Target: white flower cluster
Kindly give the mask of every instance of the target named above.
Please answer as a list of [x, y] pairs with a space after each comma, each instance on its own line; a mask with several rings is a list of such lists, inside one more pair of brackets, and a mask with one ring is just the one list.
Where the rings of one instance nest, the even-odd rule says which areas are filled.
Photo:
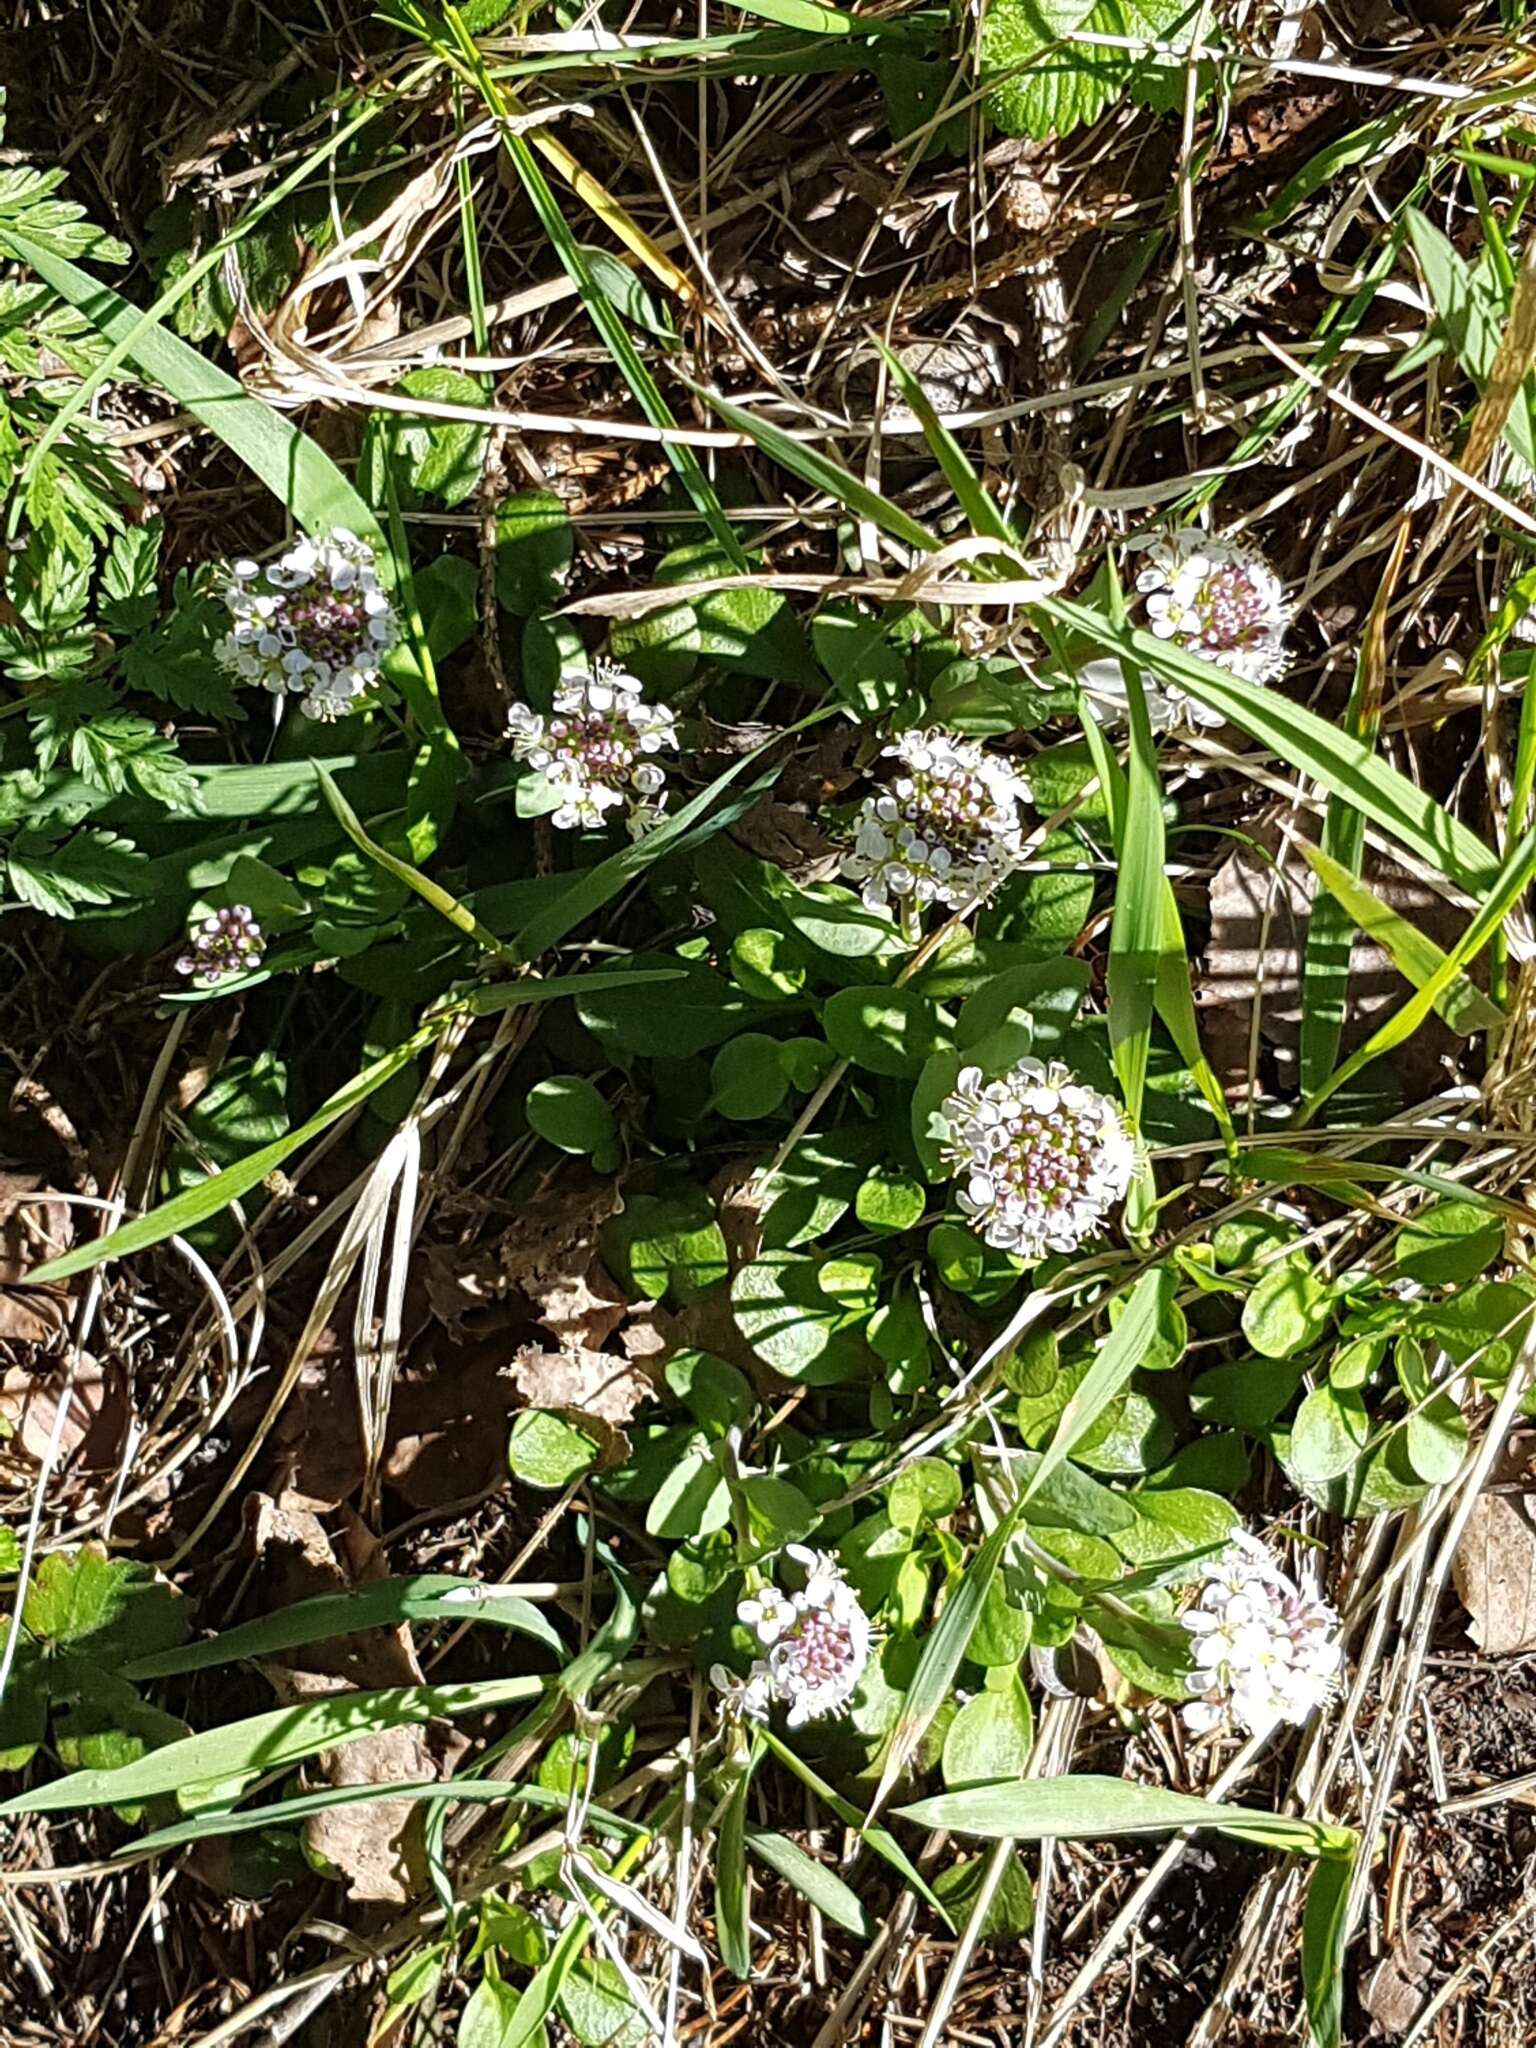
[[1136, 1167], [1136, 1147], [1117, 1103], [1075, 1079], [1066, 1065], [1025, 1058], [999, 1079], [987, 1081], [978, 1067], [963, 1068], [942, 1112], [949, 1131], [942, 1154], [957, 1183], [956, 1202], [989, 1246], [1035, 1259], [1050, 1251], [1070, 1251], [1099, 1233], [1111, 1208], [1124, 1198]]
[[193, 924], [188, 933], [187, 952], [176, 961], [176, 971], [211, 987], [221, 980], [253, 970], [261, 965], [265, 950], [265, 939], [259, 923], [248, 905], [238, 904], [220, 909]]
[[350, 713], [359, 697], [379, 680], [381, 660], [400, 637], [395, 609], [378, 582], [373, 549], [348, 531], [337, 530], [318, 540], [304, 539], [265, 568], [250, 559], [237, 561], [222, 594], [231, 616], [231, 629], [215, 650], [220, 662], [242, 681], [258, 683], [276, 696], [298, 695], [305, 716], [328, 722]]
[[663, 750], [676, 751], [679, 743], [673, 713], [667, 705], [645, 703], [640, 682], [612, 663], [599, 658], [590, 671], [568, 670], [555, 690], [553, 712], [545, 718], [524, 704], [512, 707], [508, 721], [514, 755], [542, 773], [561, 798], [551, 822], [560, 829], [600, 828], [613, 808], [628, 805], [630, 834], [637, 836], [657, 822], [664, 805], [665, 772], [654, 757]]
[[[1268, 682], [1284, 670], [1287, 658], [1285, 642], [1291, 616], [1282, 581], [1258, 551], [1245, 544], [1220, 541], [1193, 527], [1149, 542], [1142, 550], [1146, 562], [1136, 578], [1152, 633], [1251, 682]], [[1222, 715], [1158, 676], [1142, 674], [1150, 724], [1155, 730], [1168, 731], [1221, 725]], [[1127, 710], [1124, 676], [1118, 659], [1090, 661], [1078, 674], [1091, 705], [1106, 724], [1124, 724]]]
[[852, 846], [842, 862], [844, 875], [860, 884], [864, 905], [877, 912], [897, 906], [915, 910], [936, 901], [955, 908], [971, 902], [1013, 869], [1023, 857], [1019, 806], [1028, 799], [1027, 787], [1008, 761], [973, 742], [932, 729], [904, 734], [882, 753], [900, 765], [891, 782], [862, 805]]
[[1182, 1709], [1185, 1722], [1194, 1732], [1206, 1732], [1230, 1720], [1252, 1735], [1265, 1734], [1281, 1723], [1300, 1726], [1326, 1701], [1336, 1687], [1343, 1659], [1338, 1616], [1313, 1587], [1300, 1588], [1275, 1563], [1260, 1543], [1243, 1533], [1222, 1556], [1206, 1566], [1201, 1594], [1181, 1618], [1193, 1641], [1195, 1672], [1188, 1683], [1196, 1696]]
[[850, 1701], [866, 1668], [872, 1647], [872, 1626], [835, 1557], [792, 1543], [785, 1552], [805, 1570], [804, 1589], [790, 1595], [771, 1585], [738, 1605], [738, 1620], [754, 1635], [765, 1654], [757, 1659], [744, 1680], [717, 1664], [711, 1674], [728, 1713], [762, 1720], [776, 1701], [785, 1704], [790, 1728], [842, 1711]]

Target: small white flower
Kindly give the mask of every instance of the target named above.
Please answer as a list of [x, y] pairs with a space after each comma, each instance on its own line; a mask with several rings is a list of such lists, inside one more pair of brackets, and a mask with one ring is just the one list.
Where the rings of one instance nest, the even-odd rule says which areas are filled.
[[1291, 619], [1282, 581], [1258, 551], [1245, 544], [1217, 540], [1196, 528], [1186, 528], [1152, 542], [1143, 549], [1146, 565], [1136, 577], [1136, 588], [1143, 596], [1151, 632], [1252, 682], [1266, 682], [1280, 673], [1286, 664], [1285, 636]]
[[525, 705], [514, 705], [507, 716], [513, 754], [542, 774], [561, 799], [550, 818], [557, 829], [599, 829], [607, 823], [607, 813], [627, 805], [629, 829], [637, 837], [660, 821], [664, 808], [665, 772], [654, 756], [679, 747], [674, 715], [667, 705], [646, 703], [638, 680], [601, 658], [590, 671], [569, 671], [556, 689], [552, 713], [544, 718]]
[[910, 918], [931, 902], [959, 908], [985, 893], [1023, 859], [1019, 806], [1028, 800], [1026, 785], [1010, 763], [973, 742], [933, 729], [905, 734], [881, 753], [900, 764], [890, 784], [864, 801], [841, 871], [860, 885], [864, 904], [876, 912], [898, 907]]
[[765, 1661], [757, 1660], [745, 1678], [739, 1677], [722, 1664], [713, 1665], [710, 1675], [711, 1681], [721, 1696], [720, 1709], [725, 1718], [746, 1720], [765, 1720], [771, 1706], [772, 1692], [771, 1674]]
[[241, 681], [259, 684], [277, 697], [298, 696], [305, 714], [325, 722], [347, 714], [380, 677], [382, 659], [398, 640], [398, 621], [391, 601], [378, 584], [373, 549], [348, 531], [336, 530], [320, 539], [303, 539], [265, 568], [248, 559], [236, 560], [222, 594], [231, 618], [231, 629], [215, 650], [220, 663]]
[[[1171, 733], [1199, 728], [1213, 728], [1224, 723], [1222, 714], [1148, 671], [1142, 671], [1141, 679], [1149, 723], [1154, 732]], [[1122, 729], [1129, 721], [1129, 707], [1123, 670], [1119, 659], [1109, 658], [1088, 662], [1076, 674], [1087, 699], [1088, 707], [1099, 723], [1110, 729]]]
[[771, 1586], [739, 1603], [737, 1618], [766, 1647], [766, 1658], [757, 1660], [745, 1680], [737, 1679], [723, 1666], [714, 1667], [711, 1678], [723, 1696], [723, 1712], [763, 1718], [773, 1703], [785, 1704], [791, 1728], [842, 1711], [853, 1697], [870, 1657], [873, 1629], [842, 1569], [830, 1555], [793, 1546], [790, 1553], [808, 1574], [805, 1587], [791, 1596]]
[[1227, 1552], [1205, 1566], [1201, 1593], [1180, 1618], [1190, 1637], [1195, 1671], [1189, 1682], [1195, 1696], [1183, 1709], [1184, 1722], [1195, 1733], [1205, 1733], [1230, 1721], [1251, 1734], [1265, 1734], [1281, 1723], [1301, 1726], [1334, 1691], [1342, 1663], [1338, 1616], [1313, 1588], [1301, 1588], [1282, 1571], [1262, 1545], [1244, 1532], [1235, 1537]]
[[223, 979], [251, 971], [261, 965], [266, 943], [259, 923], [248, 905], [239, 904], [226, 907], [194, 923], [188, 933], [188, 951], [176, 961], [176, 971], [210, 987]]
[[737, 1613], [742, 1624], [753, 1632], [764, 1647], [771, 1647], [795, 1622], [797, 1610], [792, 1599], [775, 1586], [768, 1586], [760, 1594], [740, 1601]]
[[978, 1067], [963, 1068], [942, 1110], [948, 1132], [942, 1155], [957, 1183], [956, 1203], [989, 1246], [1036, 1259], [1048, 1251], [1070, 1251], [1100, 1233], [1110, 1210], [1125, 1197], [1136, 1167], [1136, 1148], [1119, 1107], [1111, 1099], [1078, 1082], [1064, 1065], [1023, 1059], [999, 1079], [987, 1081]]
[[[1135, 578], [1152, 633], [1245, 679], [1265, 683], [1283, 671], [1287, 658], [1285, 643], [1291, 617], [1282, 582], [1256, 548], [1217, 540], [1194, 527], [1142, 544], [1145, 565]], [[1141, 679], [1151, 729], [1168, 733], [1220, 726], [1224, 716], [1171, 682], [1144, 670]], [[1127, 689], [1121, 661], [1112, 657], [1089, 661], [1076, 674], [1094, 716], [1108, 728], [1122, 728], [1128, 721]]]

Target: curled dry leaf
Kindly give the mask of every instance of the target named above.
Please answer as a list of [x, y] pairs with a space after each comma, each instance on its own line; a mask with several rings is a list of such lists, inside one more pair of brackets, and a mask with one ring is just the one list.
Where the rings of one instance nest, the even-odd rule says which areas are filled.
[[1422, 2011], [1427, 1999], [1427, 1980], [1437, 1960], [1434, 1936], [1425, 1930], [1411, 1929], [1399, 1934], [1387, 1955], [1365, 1973], [1360, 1990], [1360, 2001], [1381, 2034], [1391, 2037], [1407, 2032]]
[[1453, 1562], [1454, 1586], [1469, 1616], [1469, 1634], [1476, 1645], [1488, 1656], [1514, 1655], [1536, 1649], [1536, 1491], [1518, 1481], [1523, 1471], [1484, 1491], [1474, 1503]]
[[[375, 1539], [355, 1517], [345, 1513], [340, 1532], [332, 1538], [309, 1509], [290, 1499], [255, 1495], [247, 1505], [247, 1522], [264, 1589], [274, 1609], [304, 1598], [343, 1591], [384, 1575], [386, 1568]], [[306, 1843], [313, 1857], [343, 1880], [354, 1899], [403, 1904], [420, 1889], [426, 1875], [419, 1807], [382, 1801], [321, 1812], [305, 1824]], [[260, 1661], [264, 1672], [281, 1701], [296, 1703], [339, 1693], [423, 1682], [408, 1627], [361, 1630]], [[468, 1744], [448, 1723], [389, 1728], [320, 1754], [306, 1772], [312, 1782], [336, 1786], [417, 1782], [449, 1775]]]
[[524, 1403], [506, 1371], [507, 1346], [497, 1338], [472, 1346], [458, 1346], [441, 1339], [428, 1361], [413, 1363], [396, 1387], [390, 1414], [390, 1441], [383, 1469], [384, 1480], [414, 1511], [425, 1512], [474, 1498], [507, 1480], [506, 1441], [511, 1417]]
[[559, 1410], [621, 1426], [631, 1420], [640, 1405], [655, 1395], [650, 1377], [633, 1360], [587, 1349], [548, 1350], [529, 1345], [518, 1351], [509, 1373], [526, 1406]]
[[620, 1206], [616, 1181], [588, 1174], [562, 1185], [541, 1199], [496, 1244], [464, 1253], [449, 1247], [436, 1247], [428, 1254], [426, 1286], [433, 1313], [450, 1328], [461, 1327], [474, 1312], [515, 1297], [527, 1301], [535, 1319], [563, 1345], [600, 1347], [624, 1319], [627, 1309], [620, 1290], [596, 1253], [598, 1229]]
[[87, 1352], [78, 1358], [71, 1383], [67, 1358], [51, 1359], [42, 1371], [24, 1366], [10, 1366], [0, 1376], [0, 1449], [21, 1453], [35, 1465], [46, 1460], [65, 1390], [69, 1385], [68, 1407], [55, 1451], [56, 1470], [104, 1471], [117, 1466], [131, 1413], [123, 1373], [115, 1361], [104, 1364]]

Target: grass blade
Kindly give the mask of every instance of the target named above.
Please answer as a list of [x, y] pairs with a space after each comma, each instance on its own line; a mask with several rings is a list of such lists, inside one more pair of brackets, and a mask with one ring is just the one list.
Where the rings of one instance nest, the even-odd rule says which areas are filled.
[[[1182, 921], [1172, 887], [1164, 874], [1161, 881], [1161, 926], [1154, 1004], [1182, 1060], [1192, 1074], [1220, 1130], [1229, 1160], [1235, 1163], [1237, 1154], [1236, 1132], [1223, 1089], [1204, 1052], [1193, 998], [1191, 971]], [[1118, 834], [1120, 813], [1126, 802], [1126, 777], [1097, 721], [1084, 707], [1081, 724], [1110, 812], [1113, 834]]]
[[307, 1599], [199, 1642], [146, 1656], [124, 1667], [121, 1675], [133, 1683], [187, 1673], [272, 1654], [355, 1631], [416, 1621], [484, 1622], [530, 1635], [563, 1659], [566, 1646], [536, 1605], [477, 1580], [440, 1574], [421, 1574], [381, 1579], [343, 1593]]
[[772, 423], [763, 420], [708, 391], [699, 393], [719, 416], [735, 430], [749, 437], [765, 455], [810, 487], [828, 496], [854, 515], [868, 520], [919, 553], [936, 552], [939, 540], [900, 507], [862, 482], [858, 477], [811, 446], [798, 441]]
[[[1299, 1079], [1304, 1093], [1322, 1084], [1336, 1061], [1347, 1002], [1353, 939], [1349, 913], [1337, 895], [1315, 896], [1304, 953]], [[1375, 748], [1386, 674], [1386, 619], [1406, 549], [1411, 523], [1403, 518], [1366, 623], [1343, 727], [1365, 745]], [[1322, 850], [1354, 879], [1360, 875], [1364, 848], [1364, 821], [1357, 808], [1336, 796], [1329, 796], [1322, 834]]]
[[1302, 1925], [1301, 1964], [1308, 2022], [1315, 2048], [1339, 2048], [1342, 2036], [1344, 1960], [1349, 1931], [1347, 1903], [1358, 1850], [1358, 1842], [1349, 1848], [1320, 1855], [1308, 1885]]
[[560, 900], [529, 921], [515, 936], [511, 946], [518, 959], [529, 963], [557, 944], [665, 854], [676, 851], [703, 822], [706, 833], [722, 829], [757, 797], [755, 784], [733, 810], [725, 807], [709, 816], [717, 797], [772, 747], [833, 714], [833, 709], [819, 709], [737, 760], [679, 810], [638, 841], [633, 841], [586, 873]]
[[1075, 1774], [973, 1787], [932, 1797], [898, 1810], [899, 1816], [924, 1827], [949, 1830], [988, 1839], [1093, 1839], [1175, 1831], [1188, 1827], [1209, 1828], [1291, 1853], [1322, 1856], [1337, 1850], [1343, 1830], [1329, 1825], [1203, 1799], [1190, 1795], [1101, 1775]]
[[870, 1817], [879, 1811], [906, 1769], [938, 1711], [950, 1697], [957, 1672], [970, 1643], [1022, 1507], [1020, 1501], [997, 1523], [952, 1591], [936, 1625], [927, 1638], [900, 1713], [888, 1739], [880, 1781], [869, 1809]]
[[750, 1767], [742, 1772], [727, 1798], [715, 1845], [715, 1920], [717, 1944], [722, 1962], [739, 1979], [744, 1981], [751, 1975], [750, 1909], [745, 1849], [746, 1833], [745, 1814], [751, 1776]]
[[[361, 1105], [381, 1086], [436, 1042], [458, 1009], [436, 1012], [421, 1028], [329, 1097], [303, 1125], [107, 1236], [65, 1254], [29, 1275], [31, 1285], [66, 1278], [114, 1258], [127, 1257], [197, 1226], [249, 1191], [346, 1112]], [[613, 973], [542, 980], [532, 979], [483, 993], [498, 1000], [477, 1003], [472, 996], [461, 1007], [476, 1013], [556, 1000], [600, 986], [634, 986], [636, 975]]]
[[[1323, 902], [1334, 901], [1346, 919], [1349, 938], [1355, 926], [1383, 947], [1405, 979], [1421, 990], [1443, 970], [1447, 956], [1439, 945], [1387, 905], [1369, 885], [1357, 879], [1346, 865], [1300, 838], [1295, 843], [1329, 895], [1318, 899], [1313, 912], [1314, 925]], [[1504, 1012], [1464, 975], [1453, 971], [1453, 979], [1433, 1007], [1451, 1028], [1464, 1036], [1480, 1031], [1502, 1029], [1507, 1020]]]
[[818, 1909], [829, 1921], [866, 1940], [874, 1931], [868, 1914], [853, 1890], [833, 1871], [784, 1835], [748, 1828], [745, 1840], [749, 1851]]
[[372, 510], [325, 452], [279, 411], [247, 393], [242, 385], [174, 334], [154, 323], [108, 286], [13, 229], [0, 227], [0, 242], [115, 344], [127, 342], [129, 357], [146, 380], [160, 387], [212, 432], [314, 534], [338, 527], [352, 532], [375, 549], [384, 574], [404, 575]]
[[[443, 9], [465, 70], [497, 120], [505, 148], [549, 240], [581, 296], [587, 312], [650, 424], [664, 431], [678, 427], [676, 421], [630, 335], [621, 315], [593, 280], [580, 245], [560, 209], [529, 142], [516, 130], [511, 109], [452, 4]], [[692, 447], [667, 439], [664, 450], [713, 538], [737, 570], [747, 572], [747, 558]], [[452, 49], [435, 39], [425, 21], [422, 30], [446, 60], [455, 61]]]
[[527, 1788], [493, 1779], [461, 1778], [401, 1783], [390, 1782], [330, 1787], [249, 1809], [205, 1812], [169, 1825], [125, 1843], [116, 1853], [125, 1858], [168, 1851], [192, 1842], [290, 1826], [327, 1811], [385, 1800], [419, 1804], [498, 1804], [523, 1797]]
[[831, 1786], [770, 1730], [766, 1727], [758, 1732], [764, 1745], [845, 1825], [853, 1829], [873, 1852], [882, 1858], [946, 1925], [952, 1924], [945, 1908], [892, 1834], [865, 1815]]
[[1067, 600], [1048, 596], [1035, 599], [1031, 608], [1106, 650], [1163, 676], [1255, 738], [1324, 789], [1356, 806], [1366, 817], [1472, 896], [1482, 896], [1499, 875], [1498, 857], [1488, 845], [1359, 741], [1309, 710], [1260, 685], [1246, 682], [1138, 628], [1119, 629], [1097, 612]]
[[942, 423], [922, 383], [877, 334], [870, 336], [908, 405], [921, 426], [927, 443], [975, 533], [998, 541], [1015, 557], [1020, 543], [1010, 525], [986, 491], [957, 439]]
[[0, 1818], [30, 1813], [76, 1811], [108, 1805], [133, 1805], [196, 1785], [229, 1780], [295, 1763], [314, 1754], [391, 1728], [487, 1711], [543, 1693], [548, 1681], [532, 1677], [512, 1677], [463, 1684], [401, 1687], [333, 1695], [291, 1707], [281, 1707], [170, 1743], [118, 1768], [79, 1770], [56, 1782], [31, 1789], [0, 1805]]
[[482, 949], [509, 967], [517, 969], [524, 963], [474, 916], [471, 910], [415, 866], [399, 858], [370, 837], [324, 764], [317, 759], [312, 765], [329, 807], [349, 839], [373, 862], [420, 897], [458, 931], [474, 940]]
[[1405, 1042], [1449, 993], [1460, 976], [1462, 969], [1488, 945], [1536, 873], [1536, 833], [1534, 829], [1513, 848], [1502, 870], [1462, 937], [1425, 983], [1350, 1058], [1344, 1061], [1322, 1087], [1306, 1098], [1296, 1122], [1304, 1125], [1329, 1097], [1375, 1059]]
[[1026, 1485], [1020, 1506], [1032, 1499], [1118, 1395], [1146, 1355], [1177, 1282], [1172, 1267], [1157, 1266], [1144, 1272], [1132, 1288], [1122, 1314], [1062, 1412], [1055, 1431]]
[[1151, 1028], [1164, 934], [1162, 891], [1165, 884], [1165, 833], [1155, 748], [1140, 671], [1128, 663], [1122, 667], [1129, 713], [1129, 743], [1124, 804], [1117, 807], [1116, 877], [1107, 978], [1109, 1036], [1112, 1055], [1132, 1127], [1139, 1131], [1150, 1049]]

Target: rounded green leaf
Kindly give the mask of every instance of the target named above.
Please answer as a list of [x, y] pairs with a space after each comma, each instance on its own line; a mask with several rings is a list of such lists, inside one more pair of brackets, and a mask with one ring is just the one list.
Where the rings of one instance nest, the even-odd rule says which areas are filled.
[[865, 1228], [892, 1233], [908, 1230], [921, 1220], [927, 1205], [926, 1191], [922, 1184], [909, 1176], [890, 1169], [876, 1168], [861, 1186], [855, 1200], [855, 1214]]
[[1303, 1255], [1292, 1255], [1266, 1269], [1249, 1295], [1242, 1312], [1242, 1329], [1254, 1348], [1268, 1358], [1288, 1358], [1307, 1349], [1321, 1338], [1333, 1313], [1328, 1293]]
[[515, 1419], [509, 1436], [508, 1459], [512, 1476], [526, 1485], [546, 1490], [560, 1490], [593, 1466], [599, 1454], [599, 1443], [569, 1419], [552, 1411], [526, 1410]]
[[612, 1109], [596, 1086], [588, 1078], [568, 1073], [547, 1078], [534, 1086], [527, 1099], [526, 1112], [529, 1125], [541, 1137], [559, 1149], [574, 1154], [593, 1154], [611, 1142], [616, 1132]]
[[789, 1089], [789, 1078], [780, 1055], [780, 1042], [766, 1034], [747, 1032], [728, 1041], [715, 1056], [711, 1071], [712, 1105], [719, 1114], [733, 1121], [752, 1121], [771, 1115], [782, 1103]]
[[1480, 1276], [1503, 1252], [1505, 1231], [1501, 1218], [1469, 1200], [1440, 1201], [1420, 1212], [1401, 1232], [1394, 1248], [1395, 1263], [1404, 1275], [1430, 1288], [1464, 1285]]
[[861, 1329], [870, 1306], [862, 1297], [852, 1308], [822, 1287], [822, 1261], [795, 1253], [773, 1252], [741, 1269], [732, 1283], [733, 1314], [739, 1331], [760, 1357], [785, 1377], [813, 1385], [838, 1384], [867, 1376], [872, 1360]]
[[495, 572], [498, 603], [514, 614], [525, 617], [558, 604], [572, 560], [572, 532], [569, 511], [561, 499], [547, 491], [529, 491], [503, 499], [496, 513]]
[[822, 1021], [828, 1040], [840, 1055], [873, 1073], [892, 1078], [916, 1078], [932, 1054], [950, 1044], [948, 1030], [940, 1018], [936, 1004], [910, 988], [858, 987], [839, 990], [826, 1002]]
[[733, 977], [745, 992], [760, 1001], [773, 1002], [794, 998], [803, 990], [806, 978], [800, 949], [788, 934], [773, 928], [750, 928], [739, 933], [730, 946], [730, 963]]
[[914, 1532], [927, 1523], [944, 1519], [957, 1509], [962, 1499], [962, 1488], [959, 1476], [952, 1466], [937, 1458], [921, 1457], [903, 1469], [891, 1484], [888, 1495], [887, 1510], [891, 1524]]
[[1343, 1475], [1354, 1465], [1370, 1435], [1370, 1417], [1360, 1392], [1331, 1380], [1313, 1389], [1305, 1398], [1291, 1426], [1291, 1468], [1315, 1484]]
[[942, 1773], [946, 1787], [951, 1791], [967, 1785], [1019, 1779], [1026, 1773], [1034, 1738], [1033, 1715], [1024, 1689], [1015, 1676], [1002, 1691], [986, 1690], [962, 1706], [950, 1725], [942, 1752]]

